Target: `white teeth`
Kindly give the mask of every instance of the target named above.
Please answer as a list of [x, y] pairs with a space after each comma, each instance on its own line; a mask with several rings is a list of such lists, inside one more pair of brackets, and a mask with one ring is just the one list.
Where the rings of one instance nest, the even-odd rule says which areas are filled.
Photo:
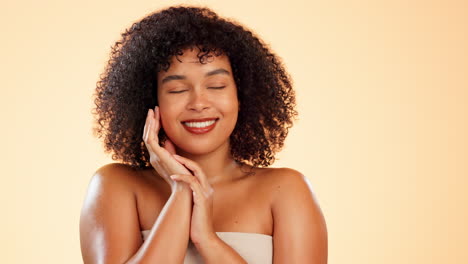
[[198, 122], [184, 122], [185, 125], [189, 127], [194, 127], [201, 128], [209, 126], [215, 123], [216, 120], [210, 120], [212, 121]]

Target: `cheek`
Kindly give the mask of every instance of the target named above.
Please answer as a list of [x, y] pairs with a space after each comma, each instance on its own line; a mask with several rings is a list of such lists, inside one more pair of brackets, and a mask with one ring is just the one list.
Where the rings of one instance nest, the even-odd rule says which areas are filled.
[[218, 103], [219, 109], [223, 109], [220, 111], [222, 111], [224, 116], [229, 119], [229, 122], [232, 122], [232, 127], [234, 127], [237, 122], [238, 117], [239, 105], [237, 99], [233, 100], [235, 99], [231, 97], [227, 98], [223, 98], [223, 100], [219, 100]]
[[226, 94], [221, 98], [217, 98], [216, 102], [217, 101], [221, 107], [227, 111], [231, 112], [232, 111], [238, 111], [239, 103], [235, 89], [234, 91], [230, 91], [230, 93]]
[[170, 121], [174, 118], [167, 114], [162, 114], [161, 117], [161, 123], [160, 123], [165, 130], [168, 131], [174, 126], [174, 122], [172, 122]]
[[180, 110], [180, 101], [182, 100], [175, 100], [169, 97], [170, 98], [168, 98], [164, 96], [160, 96], [159, 98], [158, 96], [158, 103], [160, 111], [161, 122], [164, 127], [168, 127], [168, 126], [172, 125], [170, 121], [175, 119], [177, 115], [177, 112], [181, 111]]
[[173, 125], [170, 121], [174, 119], [173, 115], [171, 111], [170, 107], [169, 107], [163, 103], [159, 105], [160, 115], [160, 124], [165, 131], [169, 131], [171, 127]]
[[223, 105], [226, 112], [237, 115], [237, 114], [239, 110], [239, 104], [237, 100], [231, 100], [233, 99], [229, 100], [223, 101]]

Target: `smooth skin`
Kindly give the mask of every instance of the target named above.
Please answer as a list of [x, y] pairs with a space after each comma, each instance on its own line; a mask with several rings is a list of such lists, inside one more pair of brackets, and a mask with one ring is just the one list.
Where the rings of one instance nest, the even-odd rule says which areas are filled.
[[[193, 240], [206, 263], [219, 263], [220, 259], [234, 263], [246, 263], [241, 257], [218, 237], [215, 232], [232, 232], [259, 233], [273, 236], [273, 263], [327, 263], [328, 247], [326, 223], [308, 180], [300, 172], [287, 168], [253, 168], [237, 165], [229, 154], [229, 136], [235, 125], [240, 105], [237, 98], [235, 85], [229, 60], [226, 56], [215, 57], [207, 64], [197, 63], [196, 49], [186, 49], [179, 59], [173, 58], [169, 69], [158, 73], [158, 89], [159, 107], [149, 111], [145, 127], [144, 141], [152, 157], [153, 169], [136, 171], [123, 164], [108, 164], [99, 169], [92, 178], [83, 207], [80, 222], [80, 236], [84, 263], [158, 263], [183, 263], [188, 239]], [[189, 118], [219, 117], [215, 128], [207, 134], [199, 135], [191, 134], [183, 128], [181, 121]], [[157, 147], [157, 133], [162, 126], [169, 138], [162, 149]], [[143, 241], [141, 237], [141, 230], [151, 230], [148, 240]], [[178, 75], [169, 81], [161, 83], [165, 77]], [[225, 73], [207, 74], [223, 68]], [[177, 175], [173, 180], [169, 175]]]

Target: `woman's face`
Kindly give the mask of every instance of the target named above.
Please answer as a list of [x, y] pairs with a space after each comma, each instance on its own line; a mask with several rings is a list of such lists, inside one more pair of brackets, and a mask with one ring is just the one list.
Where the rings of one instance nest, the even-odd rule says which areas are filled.
[[175, 144], [179, 151], [195, 154], [202, 154], [211, 152], [223, 146], [229, 146], [229, 137], [233, 130], [237, 121], [239, 106], [236, 87], [228, 57], [224, 55], [210, 57], [204, 65], [200, 63], [197, 56], [198, 48], [184, 50], [182, 55], [171, 58], [171, 63], [168, 71], [161, 71], [157, 73], [158, 91], [158, 104], [160, 108], [161, 122], [168, 138]]

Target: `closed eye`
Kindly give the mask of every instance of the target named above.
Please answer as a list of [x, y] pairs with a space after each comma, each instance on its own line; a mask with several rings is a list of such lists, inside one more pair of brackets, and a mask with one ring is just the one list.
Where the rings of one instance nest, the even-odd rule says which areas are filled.
[[226, 87], [227, 86], [221, 86], [219, 87], [209, 87], [207, 88], [214, 89], [222, 89]]
[[169, 91], [169, 93], [181, 93], [187, 90], [181, 90], [179, 91]]

